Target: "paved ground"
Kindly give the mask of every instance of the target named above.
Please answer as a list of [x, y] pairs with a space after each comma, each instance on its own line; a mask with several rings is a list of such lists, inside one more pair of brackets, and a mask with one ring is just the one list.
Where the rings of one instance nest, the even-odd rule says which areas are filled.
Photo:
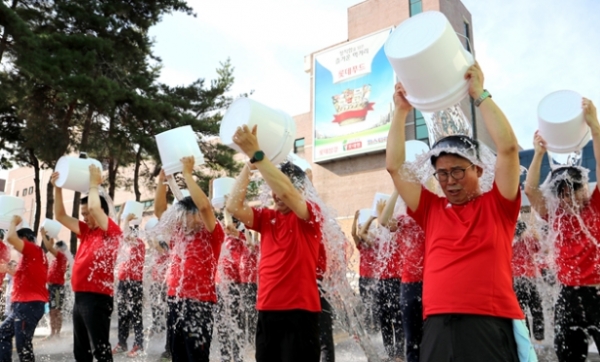
[[[36, 331], [36, 336], [34, 342], [34, 348], [37, 361], [66, 361], [73, 361], [72, 350], [72, 333], [69, 325], [63, 329], [63, 334], [60, 339], [46, 340], [42, 339], [48, 334], [47, 328], [42, 325]], [[350, 338], [343, 331], [335, 334], [336, 354], [336, 362], [367, 362], [366, 358], [360, 349], [357, 343]], [[160, 361], [160, 355], [164, 349], [164, 334], [147, 338], [146, 343], [146, 354], [137, 358], [128, 358], [124, 355], [119, 355], [114, 358], [115, 362], [156, 361]], [[555, 362], [556, 358], [550, 346], [541, 344], [536, 346], [540, 362]], [[380, 356], [384, 357], [384, 351], [380, 335], [373, 338], [376, 349]], [[220, 362], [217, 343], [215, 342], [212, 347], [211, 354], [211, 361]], [[595, 346], [591, 346], [592, 353], [588, 359], [591, 362], [600, 362], [600, 358], [596, 352]], [[245, 361], [254, 361], [253, 350], [249, 345], [245, 351]], [[116, 326], [113, 326], [111, 333], [111, 342], [116, 343]], [[16, 352], [13, 355], [13, 361], [17, 361]]]

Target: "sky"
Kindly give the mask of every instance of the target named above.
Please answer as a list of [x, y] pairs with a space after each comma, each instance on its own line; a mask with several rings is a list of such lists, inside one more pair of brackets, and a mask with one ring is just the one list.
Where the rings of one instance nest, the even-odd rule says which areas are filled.
[[[304, 72], [304, 57], [322, 49], [347, 40], [347, 8], [363, 1], [357, 0], [187, 0], [198, 16], [194, 17], [178, 13], [164, 16], [161, 22], [150, 30], [155, 41], [154, 52], [163, 62], [161, 81], [170, 85], [186, 85], [199, 78], [215, 79], [219, 64], [229, 58], [235, 69], [232, 96], [254, 90], [253, 98], [269, 106], [283, 110], [292, 115], [310, 112], [310, 75]], [[485, 74], [485, 86], [506, 114], [523, 149], [531, 148], [533, 134], [537, 128], [537, 104], [547, 93], [562, 89], [572, 89], [591, 99], [600, 107], [600, 24], [597, 17], [600, 12], [600, 0], [546, 0], [542, 1], [504, 0], [461, 0], [471, 13], [476, 56]]]

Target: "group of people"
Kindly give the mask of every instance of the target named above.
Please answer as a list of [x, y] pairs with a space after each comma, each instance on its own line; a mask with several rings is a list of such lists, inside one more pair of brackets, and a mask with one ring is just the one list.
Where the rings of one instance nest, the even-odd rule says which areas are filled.
[[[243, 125], [234, 133], [233, 140], [249, 158], [227, 199], [222, 221], [194, 177], [194, 157], [182, 157], [182, 176], [189, 194], [168, 207], [166, 176], [162, 171], [157, 179], [154, 211], [159, 223], [143, 237], [138, 228], [130, 225], [135, 214], [111, 219], [108, 201], [99, 191], [102, 181], [100, 169], [90, 165], [89, 194], [81, 200], [81, 221], [66, 214], [61, 187], [56, 187], [57, 173], [52, 174], [55, 195], [54, 218], [78, 236], [80, 244], [72, 266], [74, 360], [80, 361], [112, 361], [113, 354], [126, 352], [134, 358], [144, 349], [143, 306], [146, 247], [153, 261], [149, 271], [154, 332], [167, 331], [165, 357], [177, 361], [209, 361], [214, 325], [221, 345], [221, 361], [242, 361], [245, 341], [254, 343], [256, 361], [334, 361], [331, 306], [319, 282], [327, 275], [326, 220], [321, 206], [305, 194], [311, 179], [294, 163], [273, 164], [261, 149], [256, 134], [261, 130]], [[432, 146], [430, 161], [437, 184], [420, 184], [405, 156], [405, 120], [412, 107], [401, 84], [397, 84], [393, 95], [395, 110], [387, 142], [386, 166], [396, 189], [390, 199], [378, 205], [378, 216], [359, 224], [357, 213], [351, 234], [360, 253], [360, 292], [364, 302], [362, 321], [370, 332], [380, 331], [390, 361], [523, 361], [522, 323], [527, 306], [533, 317], [531, 327], [535, 340], [544, 339], [544, 318], [534, 280], [538, 272], [534, 257], [543, 247], [519, 217], [521, 207], [519, 146], [507, 119], [483, 86], [483, 73], [477, 63], [466, 72], [470, 95], [479, 109], [497, 151], [492, 189], [483, 191], [480, 180], [484, 173], [478, 142], [465, 135], [452, 135], [439, 140]], [[533, 209], [548, 225], [545, 237], [553, 247], [553, 259], [543, 268], [556, 270], [560, 291], [554, 310], [555, 348], [560, 361], [585, 361], [589, 335], [600, 344], [600, 299], [599, 188], [588, 191], [586, 171], [576, 166], [557, 167], [540, 188], [540, 170], [546, 143], [537, 132], [534, 141], [535, 154], [524, 187]], [[6, 245], [0, 242], [0, 272], [13, 274], [12, 307], [0, 328], [0, 361], [9, 361], [15, 336], [20, 361], [33, 361], [32, 336], [49, 300], [52, 335], [60, 333], [66, 263], [64, 243], [52, 241], [41, 230], [45, 249], [55, 257], [50, 265], [32, 230], [18, 227], [21, 218], [14, 216], [5, 239], [23, 256], [16, 266], [11, 266]], [[246, 199], [252, 171], [257, 170], [271, 191], [272, 207], [251, 207]], [[600, 129], [594, 105], [584, 98], [582, 108], [593, 138], [595, 159], [600, 161]], [[117, 276], [118, 342], [112, 347], [109, 336]], [[407, 207], [404, 213], [394, 209], [399, 197]], [[133, 327], [135, 341], [129, 350], [127, 340]], [[166, 326], [159, 322], [166, 313]]]

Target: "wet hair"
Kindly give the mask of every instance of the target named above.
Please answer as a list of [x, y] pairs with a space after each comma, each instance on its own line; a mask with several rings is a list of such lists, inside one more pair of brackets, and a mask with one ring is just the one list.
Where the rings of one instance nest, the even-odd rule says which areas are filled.
[[281, 172], [285, 174], [289, 178], [292, 183], [296, 187], [300, 186], [301, 188], [304, 184], [306, 178], [306, 174], [301, 168], [289, 161], [285, 161], [287, 162], [281, 164], [280, 168]]
[[520, 220], [518, 220], [516, 225], [515, 232], [515, 237], [520, 237], [527, 229], [527, 225], [524, 221]]
[[63, 241], [59, 241], [55, 243], [55, 246], [58, 248], [66, 248], [66, 243]]
[[553, 194], [561, 198], [565, 195], [567, 191], [571, 190], [575, 192], [583, 188], [584, 184], [582, 171], [579, 168], [571, 166], [567, 166], [565, 167], [561, 167], [556, 169], [551, 172], [551, 185]]
[[30, 242], [34, 243], [36, 242], [35, 233], [29, 228], [24, 228], [17, 230], [17, 236], [22, 239], [25, 239]]
[[187, 196], [177, 202], [177, 207], [182, 209], [190, 213], [197, 213], [198, 209], [193, 200], [191, 196]]
[[480, 160], [479, 151], [480, 146], [478, 141], [464, 135], [450, 135], [439, 140], [432, 146], [431, 150], [448, 148], [451, 149], [458, 149], [458, 152], [453, 150], [443, 151], [436, 155], [431, 156], [430, 160], [433, 167], [435, 167], [437, 159], [441, 156], [446, 155], [453, 155], [464, 158], [472, 162]]
[[[101, 206], [102, 209], [106, 215], [109, 215], [109, 207], [107, 202], [104, 197], [99, 195]], [[81, 201], [80, 199], [82, 205], [87, 205], [88, 203], [88, 196], [81, 198]]]

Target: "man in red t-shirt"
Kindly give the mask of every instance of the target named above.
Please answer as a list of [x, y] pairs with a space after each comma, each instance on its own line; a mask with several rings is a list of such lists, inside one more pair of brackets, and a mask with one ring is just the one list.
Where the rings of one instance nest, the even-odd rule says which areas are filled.
[[110, 320], [113, 309], [114, 281], [114, 269], [118, 250], [122, 236], [121, 228], [108, 216], [109, 212], [108, 202], [99, 194], [98, 189], [102, 182], [101, 170], [94, 165], [90, 165], [90, 186], [88, 196], [81, 199], [81, 213], [83, 221], [73, 218], [66, 213], [63, 201], [62, 189], [56, 186], [56, 182], [60, 175], [57, 171], [52, 174], [51, 181], [54, 186], [55, 197], [54, 210], [56, 220], [78, 236], [80, 244], [73, 263], [71, 284], [75, 297], [73, 309], [73, 320], [74, 356], [77, 361], [91, 361], [94, 357], [99, 361], [112, 361], [111, 345], [109, 340], [110, 326]]
[[507, 119], [483, 87], [483, 74], [477, 62], [466, 71], [465, 78], [468, 83], [468, 92], [481, 112], [486, 127], [495, 145], [497, 154], [492, 191], [483, 193], [478, 182], [484, 171], [479, 155], [479, 144], [465, 135], [448, 136], [437, 141], [431, 149], [435, 152], [431, 158], [434, 174], [445, 197], [439, 197], [421, 185], [405, 163], [405, 120], [412, 107], [400, 82], [395, 87], [394, 100], [396, 108], [388, 137], [386, 153], [386, 165], [397, 191], [407, 205], [407, 212], [425, 232], [425, 251], [423, 283], [424, 332], [421, 345], [420, 362], [447, 361], [458, 358], [465, 362], [518, 360], [516, 341], [514, 337], [513, 319], [525, 319], [512, 287], [511, 252], [513, 234], [520, 208], [518, 142]]
[[[38, 323], [44, 314], [45, 304], [48, 300], [48, 292], [46, 288], [48, 265], [45, 255], [40, 246], [36, 245], [35, 235], [31, 229], [27, 228], [16, 230], [17, 226], [23, 221], [20, 216], [13, 216], [7, 235], [7, 240], [22, 256], [13, 275], [13, 283], [11, 296], [12, 310], [0, 326], [0, 361], [12, 361], [12, 340], [15, 336], [17, 353], [20, 361], [35, 361], [32, 343], [33, 336]], [[14, 272], [6, 269], [7, 265], [3, 264], [1, 272]]]
[[54, 239], [48, 237], [43, 226], [40, 231], [46, 250], [52, 254], [54, 258], [50, 264], [47, 277], [49, 297], [49, 310], [51, 333], [47, 338], [59, 337], [62, 326], [62, 307], [64, 302], [65, 294], [64, 286], [68, 260], [65, 253], [68, 253], [67, 245], [62, 241], [54, 242]]
[[118, 342], [111, 353], [115, 354], [127, 352], [127, 341], [131, 327], [133, 327], [134, 333], [134, 343], [132, 349], [127, 353], [128, 357], [137, 357], [142, 353], [144, 340], [143, 329], [143, 318], [142, 314], [143, 306], [143, 270], [146, 251], [144, 242], [137, 235], [137, 227], [129, 227], [130, 222], [136, 218], [136, 214], [128, 214], [125, 219], [124, 248], [123, 258], [118, 267], [118, 291], [117, 289], [118, 299], [117, 307], [118, 311]]
[[[514, 287], [517, 298], [523, 310], [528, 307], [532, 316], [533, 335], [536, 340], [541, 341], [544, 339], [544, 317], [541, 297], [535, 282], [537, 271], [536, 255], [540, 250], [540, 243], [534, 236], [527, 233], [527, 224], [523, 221], [519, 219], [515, 232], [515, 236], [513, 244], [513, 254], [512, 265], [514, 281]], [[528, 327], [530, 321], [526, 319]]]
[[[580, 167], [568, 166], [554, 169], [545, 183], [549, 192], [544, 192], [539, 188], [541, 164], [546, 150], [546, 142], [537, 131], [534, 137], [534, 154], [527, 176], [525, 190], [533, 208], [553, 226], [555, 263], [557, 268], [557, 277], [560, 284], [560, 292], [555, 305], [555, 336], [554, 345], [559, 361], [585, 361], [588, 353], [588, 334], [592, 336], [596, 345], [600, 345], [600, 262], [600, 189], [596, 185], [590, 195], [586, 170]], [[590, 100], [583, 98], [582, 107], [585, 120], [591, 131], [596, 163], [596, 178], [600, 181], [600, 127], [595, 106]]]
[[[4, 243], [0, 242], [0, 265], [7, 265], [10, 260], [10, 251], [8, 247]], [[4, 319], [3, 317], [7, 315], [9, 311], [5, 310], [5, 305], [0, 305], [0, 319]], [[8, 292], [3, 285], [0, 288], [0, 300]], [[0, 281], [3, 281], [6, 275], [6, 272], [0, 272]], [[4, 239], [4, 235], [3, 231], [0, 235]]]
[[[183, 170], [182, 174], [190, 196], [185, 197], [175, 205], [173, 210], [176, 220], [176, 229], [171, 238], [170, 246], [171, 260], [167, 273], [168, 298], [169, 314], [167, 324], [171, 352], [173, 361], [191, 361], [208, 362], [213, 328], [213, 310], [217, 300], [215, 284], [215, 275], [224, 234], [221, 224], [217, 221], [210, 201], [193, 178], [194, 156], [182, 158]], [[164, 182], [164, 174], [161, 174], [157, 187], [155, 201], [155, 215], [160, 218], [165, 214], [167, 202], [166, 195], [167, 191]]]
[[300, 190], [306, 180], [306, 176], [300, 168], [288, 162], [283, 164], [280, 170], [266, 158], [258, 143], [256, 126], [251, 130], [245, 125], [237, 129], [233, 137], [234, 141], [250, 159], [250, 163], [257, 168], [272, 191], [275, 209], [259, 208], [251, 208], [245, 204], [246, 193], [250, 178], [250, 166], [246, 165], [239, 176], [227, 204], [227, 211], [242, 222], [249, 228], [261, 233], [258, 293], [257, 308], [259, 312], [256, 339], [256, 362], [273, 361], [291, 361], [318, 362], [320, 357], [319, 316], [321, 310], [316, 271], [322, 234], [321, 228], [322, 222], [319, 209], [305, 200]]

